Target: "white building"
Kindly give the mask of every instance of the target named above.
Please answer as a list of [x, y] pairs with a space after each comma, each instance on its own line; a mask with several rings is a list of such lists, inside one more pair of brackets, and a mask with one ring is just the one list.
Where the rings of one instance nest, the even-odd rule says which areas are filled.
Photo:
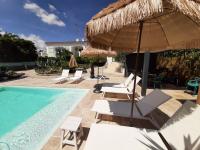
[[73, 53], [75, 57], [76, 56], [80, 56], [80, 51], [86, 48], [87, 42], [85, 41], [80, 41], [76, 40], [78, 41], [74, 41], [60, 42], [46, 42], [46, 55], [49, 57], [56, 57], [56, 48], [60, 47], [64, 48], [69, 51]]

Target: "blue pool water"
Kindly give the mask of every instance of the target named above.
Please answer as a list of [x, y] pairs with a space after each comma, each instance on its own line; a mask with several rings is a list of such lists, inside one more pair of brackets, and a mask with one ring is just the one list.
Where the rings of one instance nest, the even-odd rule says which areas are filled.
[[60, 94], [64, 93], [64, 91], [62, 90], [42, 89], [21, 88], [11, 87], [7, 87], [5, 88], [1, 88], [0, 93], [0, 125], [0, 137], [4, 135], [6, 133], [10, 131], [22, 122], [24, 121], [40, 110], [51, 102], [56, 99], [54, 98]]
[[20, 87], [0, 87], [0, 150], [2, 145], [1, 142], [5, 142], [9, 147], [11, 149], [36, 149], [40, 147], [42, 143], [53, 131], [59, 124], [62, 120], [83, 97], [89, 91], [84, 89], [60, 89], [42, 88]]

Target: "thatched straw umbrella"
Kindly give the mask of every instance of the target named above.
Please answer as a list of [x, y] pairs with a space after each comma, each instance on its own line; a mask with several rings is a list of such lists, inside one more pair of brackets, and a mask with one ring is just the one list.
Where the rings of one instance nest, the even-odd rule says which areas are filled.
[[69, 63], [69, 68], [73, 68], [78, 67], [78, 65], [74, 56], [75, 55], [71, 55], [71, 57]]
[[117, 55], [116, 51], [107, 51], [102, 49], [98, 49], [90, 47], [89, 47], [85, 49], [81, 52], [81, 56], [86, 57], [92, 57], [96, 56], [107, 57], [112, 57], [117, 56]]
[[[96, 15], [87, 23], [86, 30], [86, 34], [89, 42], [91, 46], [100, 48], [118, 50], [128, 50], [137, 51], [137, 56], [140, 51], [148, 51], [152, 52], [157, 51], [162, 51], [172, 49], [185, 49], [200, 48], [200, 5], [199, 1], [191, 0], [118, 0], [117, 2], [110, 5], [106, 8], [101, 11]], [[133, 114], [133, 110], [134, 102], [131, 109], [131, 118]], [[135, 87], [134, 85], [133, 94], [133, 101], [134, 99]], [[135, 78], [137, 74], [137, 67], [136, 67]], [[138, 59], [136, 59], [136, 66], [138, 62]]]
[[[88, 47], [81, 52], [81, 56], [86, 57], [98, 57], [99, 59], [99, 55], [101, 57], [112, 57], [117, 56], [117, 53], [114, 51], [109, 51], [111, 50], [107, 51], [102, 49], [98, 49], [90, 47]], [[99, 74], [99, 66], [98, 68], [98, 76]]]
[[101, 47], [107, 49], [111, 47], [114, 50], [138, 50], [138, 44], [139, 28], [142, 28], [142, 32], [141, 36], [142, 40], [140, 44], [140, 51], [161, 51], [169, 49], [179, 49], [200, 48], [200, 4], [192, 0], [126, 0], [120, 0], [115, 3], [111, 4], [96, 15], [87, 23], [86, 34], [88, 39], [90, 43], [93, 47]]
[[[99, 57], [97, 58], [102, 57], [112, 57], [117, 56], [117, 52], [115, 51], [107, 51], [102, 49], [98, 49], [90, 47], [88, 47], [81, 52], [81, 56], [86, 57], [92, 57], [90, 58], [95, 57]], [[92, 76], [94, 76], [94, 67], [93, 65], [91, 68], [91, 74], [93, 74]], [[98, 72], [97, 85], [99, 82], [99, 65], [98, 68]], [[97, 90], [99, 90], [98, 88]]]

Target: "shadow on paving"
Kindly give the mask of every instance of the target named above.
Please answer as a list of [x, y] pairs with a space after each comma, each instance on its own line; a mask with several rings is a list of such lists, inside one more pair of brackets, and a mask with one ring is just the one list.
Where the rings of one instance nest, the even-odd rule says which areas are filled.
[[196, 103], [196, 98], [192, 99], [175, 99], [178, 101], [182, 104], [183, 104], [187, 101], [191, 101]]
[[17, 80], [21, 80], [27, 78], [29, 76], [22, 76], [22, 77], [10, 79], [4, 80], [0, 80], [0, 83], [3, 83], [6, 82], [4, 83]]
[[82, 82], [83, 81], [85, 80], [83, 79], [79, 79], [81, 80], [74, 81], [69, 84], [78, 84]]
[[[109, 121], [117, 123], [118, 125], [129, 126], [130, 126], [130, 120], [131, 122], [131, 126], [138, 128], [154, 129], [158, 129], [148, 120], [141, 119], [137, 119], [133, 118], [132, 121], [130, 118], [115, 116], [106, 115], [100, 114], [98, 118], [99, 119], [101, 119], [96, 123], [101, 123], [103, 121]], [[161, 128], [170, 118], [169, 117], [169, 116], [164, 113], [160, 110], [158, 109], [156, 109], [150, 114], [153, 115], [155, 119]]]
[[89, 133], [90, 129], [85, 127], [81, 127], [83, 128], [83, 138], [82, 136], [79, 144], [78, 142], [78, 147], [80, 148], [83, 143], [83, 141], [86, 141]]

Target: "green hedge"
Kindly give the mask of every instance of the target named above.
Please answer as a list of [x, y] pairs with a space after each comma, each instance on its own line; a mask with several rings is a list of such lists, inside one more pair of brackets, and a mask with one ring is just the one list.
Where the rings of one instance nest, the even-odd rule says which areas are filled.
[[[63, 51], [58, 53], [56, 58], [54, 57], [39, 57], [37, 61], [37, 66], [35, 70], [37, 73], [42, 74], [48, 74], [59, 73], [64, 69], [70, 68], [69, 67], [68, 65], [69, 63], [71, 53], [66, 50]], [[78, 68], [80, 68], [87, 69], [91, 67], [91, 63], [92, 64], [95, 66], [101, 66], [105, 65], [105, 64], [107, 60], [106, 58], [98, 57], [89, 58], [83, 57], [76, 57], [76, 60], [78, 64]], [[75, 69], [74, 67], [73, 69]]]

